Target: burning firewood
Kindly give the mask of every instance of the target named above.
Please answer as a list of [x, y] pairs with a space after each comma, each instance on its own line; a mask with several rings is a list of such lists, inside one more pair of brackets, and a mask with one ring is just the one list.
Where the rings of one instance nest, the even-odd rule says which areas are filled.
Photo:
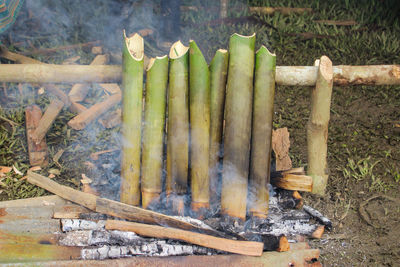
[[279, 188], [290, 190], [295, 190], [302, 191], [311, 192], [313, 188], [313, 180], [311, 176], [304, 175], [300, 175], [288, 173], [281, 176], [279, 176], [271, 177], [271, 184]]
[[191, 206], [192, 210], [200, 216], [210, 207], [209, 200], [210, 196], [209, 169], [210, 125], [210, 78], [209, 69], [206, 61], [200, 50], [195, 42], [191, 39], [189, 56], [190, 68], [190, 91], [190, 121], [191, 147], [190, 151], [191, 155], [191, 194], [192, 192]]
[[313, 177], [313, 188], [312, 192], [320, 195], [324, 195], [328, 179], [327, 151], [328, 126], [330, 118], [330, 110], [333, 81], [333, 72], [331, 59], [323, 55], [320, 60], [316, 61], [316, 65], [318, 66], [318, 73], [316, 85], [313, 89], [311, 99], [311, 111], [309, 120], [307, 126], [307, 147], [308, 165], [307, 174]]
[[269, 180], [271, 160], [273, 111], [275, 88], [275, 74], [276, 56], [269, 51], [264, 45], [256, 52], [255, 67], [255, 79], [254, 90], [253, 113], [251, 155], [250, 176], [249, 181], [250, 185], [249, 194], [249, 211], [254, 217], [266, 218], [268, 211], [268, 206], [269, 194], [267, 184]]
[[144, 57], [144, 43], [143, 39], [140, 35], [136, 34], [128, 38], [124, 30], [123, 66], [123, 90], [124, 94], [123, 99], [123, 127], [122, 132], [124, 141], [122, 149], [121, 178], [121, 188], [120, 196], [121, 202], [133, 205], [140, 205], [140, 190], [139, 186], [140, 170], [141, 136], [142, 112], [143, 71]]
[[231, 35], [229, 46], [229, 64], [228, 79], [226, 91], [225, 120], [226, 119], [224, 145], [223, 172], [222, 177], [221, 210], [223, 214], [245, 221], [246, 213], [247, 191], [247, 185], [250, 150], [251, 126], [251, 121], [253, 90], [254, 55], [255, 37], [255, 33], [251, 36], [242, 36], [238, 34]]
[[[186, 194], [187, 190], [188, 169], [189, 159], [189, 101], [188, 97], [189, 91], [188, 77], [189, 73], [189, 47], [184, 46], [179, 40], [171, 47], [169, 55], [170, 59], [169, 82], [168, 116], [167, 139], [167, 164], [166, 191], [169, 199], [168, 200], [172, 207], [178, 208], [183, 207], [183, 200], [182, 195]], [[174, 210], [174, 212], [182, 215], [184, 210]]]
[[219, 183], [219, 172], [220, 166], [219, 161], [220, 153], [220, 149], [222, 141], [223, 122], [224, 112], [225, 92], [228, 67], [228, 51], [220, 48], [216, 53], [210, 64], [210, 131], [210, 155], [209, 159], [210, 175], [210, 198], [211, 204], [218, 202], [218, 197], [220, 193], [218, 190], [220, 186]]
[[160, 196], [162, 189], [162, 183], [161, 179], [162, 175], [163, 157], [163, 134], [166, 116], [166, 99], [167, 91], [168, 69], [168, 57], [164, 56], [151, 59], [147, 71], [146, 89], [145, 112], [144, 117], [145, 121], [143, 135], [141, 187], [142, 195], [142, 205], [145, 209], [149, 205], [159, 201]]
[[[87, 84], [77, 84], [73, 85], [69, 93], [68, 92], [68, 96], [71, 102], [79, 102], [83, 101], [87, 94], [89, 90], [89, 85]], [[108, 63], [109, 57], [106, 55], [97, 55], [90, 64], [91, 65], [104, 65]]]
[[33, 106], [29, 106], [25, 109], [26, 123], [26, 127], [27, 137], [28, 149], [30, 165], [34, 166], [39, 165], [46, 166], [48, 163], [48, 150], [45, 138], [42, 138], [37, 144], [33, 139], [33, 134], [39, 125], [42, 115], [41, 108], [35, 105], [31, 105]]

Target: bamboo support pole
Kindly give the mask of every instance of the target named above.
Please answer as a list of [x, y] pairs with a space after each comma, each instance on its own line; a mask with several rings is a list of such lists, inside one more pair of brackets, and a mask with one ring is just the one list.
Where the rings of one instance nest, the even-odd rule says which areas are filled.
[[[68, 96], [71, 102], [78, 102], [83, 101], [88, 93], [89, 89], [89, 85], [80, 83], [81, 84], [77, 84], [73, 85], [69, 93], [68, 92]], [[91, 65], [104, 65], [108, 63], [109, 57], [106, 55], [97, 55], [90, 64]]]
[[333, 84], [333, 79], [332, 62], [328, 57], [322, 56], [320, 60], [316, 62], [318, 69], [318, 75], [316, 85], [312, 92], [311, 101], [311, 111], [309, 120], [307, 126], [307, 143], [308, 167], [307, 174], [313, 178], [313, 183], [312, 192], [320, 195], [324, 195], [328, 179], [327, 152], [328, 127], [330, 116], [331, 97]]
[[[35, 83], [117, 83], [121, 82], [122, 76], [122, 68], [118, 65], [98, 65], [94, 66], [88, 65], [58, 65], [44, 64], [40, 65], [36, 64], [0, 64], [0, 82]], [[350, 85], [400, 85], [400, 65], [365, 65], [361, 66], [341, 65], [333, 66], [333, 81], [335, 85], [345, 86]], [[276, 84], [290, 86], [315, 86], [317, 78], [318, 67], [314, 66], [276, 66]]]
[[123, 137], [122, 160], [121, 167], [121, 181], [120, 198], [121, 202], [132, 205], [140, 205], [140, 190], [139, 186], [140, 172], [141, 135], [142, 111], [143, 72], [144, 44], [143, 38], [140, 35], [136, 34], [128, 38], [124, 31], [123, 66], [123, 79], [122, 83], [123, 87], [123, 127], [122, 131]]
[[[189, 87], [189, 52], [189, 47], [184, 46], [179, 40], [171, 47], [169, 56], [170, 60], [169, 85], [168, 107], [167, 148], [167, 167], [166, 192], [171, 200], [175, 198], [174, 194], [181, 195], [186, 194], [187, 190], [188, 169], [189, 157], [189, 105], [188, 101]], [[182, 214], [183, 204], [183, 199], [179, 199], [177, 204], [172, 203], [174, 211]]]
[[145, 109], [144, 119], [145, 121], [143, 135], [142, 166], [141, 188], [142, 196], [142, 204], [143, 208], [147, 208], [150, 203], [159, 202], [159, 198], [162, 190], [162, 186], [161, 182], [163, 161], [163, 137], [166, 114], [166, 98], [168, 74], [168, 56], [151, 58], [148, 68], [147, 69]]
[[224, 113], [225, 93], [226, 84], [228, 68], [228, 51], [220, 48], [216, 53], [210, 64], [210, 91], [211, 96], [210, 103], [210, 156], [209, 160], [210, 176], [210, 199], [211, 203], [217, 203], [220, 192], [219, 173], [220, 165], [219, 161], [220, 155], [220, 150], [222, 142], [222, 137]]
[[229, 59], [228, 78], [226, 92], [225, 117], [226, 122], [225, 127], [224, 150], [222, 180], [221, 201], [221, 213], [240, 220], [245, 221], [246, 215], [247, 189], [250, 152], [251, 126], [253, 91], [254, 56], [255, 34], [251, 36], [243, 36], [236, 34], [231, 36], [229, 44]]
[[191, 170], [190, 174], [191, 180], [191, 190], [192, 196], [191, 207], [193, 211], [201, 213], [205, 209], [209, 208], [210, 189], [209, 176], [209, 164], [210, 132], [210, 75], [207, 63], [203, 55], [195, 42], [196, 41], [190, 40], [190, 55], [189, 59], [190, 69], [190, 133], [191, 146], [190, 150], [191, 160]]
[[262, 46], [256, 53], [255, 66], [255, 76], [254, 91], [253, 112], [252, 135], [250, 172], [249, 185], [249, 210], [252, 216], [266, 219], [268, 211], [268, 205], [269, 197], [267, 184], [269, 181], [270, 169], [272, 134], [273, 111], [275, 88], [275, 74], [276, 58], [275, 54], [270, 53], [266, 47]]

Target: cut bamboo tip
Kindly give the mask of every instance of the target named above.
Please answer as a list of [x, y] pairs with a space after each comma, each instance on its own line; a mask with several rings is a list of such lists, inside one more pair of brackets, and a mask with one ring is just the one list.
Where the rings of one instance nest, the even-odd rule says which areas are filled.
[[175, 42], [171, 47], [170, 51], [169, 56], [171, 59], [176, 59], [184, 55], [189, 49], [189, 47], [183, 45], [180, 40], [176, 42]]
[[229, 52], [227, 51], [229, 50], [224, 49], [219, 49], [216, 51], [224, 54]]
[[163, 55], [165, 56], [159, 56], [152, 58], [150, 58], [147, 66], [146, 71], [150, 71], [150, 70], [153, 66], [156, 61], [157, 60], [161, 60], [167, 57], [167, 55]]
[[246, 38], [250, 39], [256, 36], [256, 33], [252, 33], [254, 34], [248, 36], [239, 34], [237, 33], [235, 33], [231, 35], [231, 38], [235, 36], [242, 38]]
[[139, 61], [143, 60], [144, 56], [144, 39], [137, 33], [134, 34], [129, 37], [126, 36], [126, 31], [124, 30], [123, 32], [125, 41], [129, 52], [133, 59]]
[[324, 78], [328, 82], [330, 83], [333, 79], [333, 72], [332, 63], [330, 59], [326, 56], [322, 56], [320, 60], [319, 61], [319, 69], [320, 73]]
[[264, 51], [270, 55], [270, 56], [274, 56], [275, 58], [276, 54], [270, 51], [266, 46], [262, 45], [256, 52], [256, 54], [260, 52], [260, 53]]

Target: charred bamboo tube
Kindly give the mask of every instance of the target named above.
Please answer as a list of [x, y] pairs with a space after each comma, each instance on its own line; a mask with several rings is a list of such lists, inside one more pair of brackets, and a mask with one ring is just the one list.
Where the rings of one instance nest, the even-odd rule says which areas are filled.
[[312, 192], [320, 195], [324, 195], [328, 177], [327, 154], [327, 149], [328, 127], [330, 116], [331, 94], [332, 94], [333, 78], [332, 62], [328, 57], [322, 56], [318, 65], [318, 73], [316, 85], [312, 92], [311, 101], [311, 112], [307, 127], [307, 143], [308, 165], [307, 174], [313, 178], [313, 183]]
[[123, 66], [123, 127], [122, 131], [123, 137], [121, 174], [121, 183], [120, 196], [121, 202], [132, 205], [140, 205], [140, 191], [139, 187], [140, 171], [141, 133], [143, 79], [144, 45], [143, 39], [140, 35], [136, 34], [128, 38], [124, 31]]
[[[121, 82], [122, 74], [122, 70], [121, 66], [115, 65], [76, 65], [26, 64], [0, 64], [0, 82], [35, 83], [117, 83]], [[333, 81], [335, 85], [345, 86], [352, 85], [400, 85], [400, 65], [368, 65], [360, 66], [338, 65], [333, 67]], [[317, 78], [318, 67], [314, 66], [276, 66], [276, 85], [299, 86], [315, 86]]]
[[191, 145], [190, 154], [191, 152], [191, 187], [192, 199], [191, 206], [193, 211], [200, 212], [200, 210], [209, 208], [210, 185], [209, 180], [209, 158], [210, 136], [210, 77], [208, 65], [203, 55], [195, 42], [196, 41], [190, 40], [190, 56], [189, 60], [190, 64], [190, 123]]
[[142, 168], [141, 188], [142, 194], [142, 207], [147, 208], [149, 204], [159, 201], [159, 197], [162, 190], [161, 178], [162, 174], [163, 152], [163, 135], [165, 123], [166, 94], [168, 75], [168, 59], [167, 55], [162, 57], [152, 58], [147, 68], [146, 89], [145, 110], [144, 119], [145, 121], [143, 135]]
[[225, 93], [228, 65], [228, 51], [220, 48], [216, 53], [210, 64], [210, 95], [211, 93], [210, 106], [211, 115], [210, 124], [210, 156], [209, 160], [210, 176], [210, 199], [211, 203], [217, 203], [218, 197], [220, 192], [217, 190], [220, 188], [219, 181], [219, 169], [220, 165], [219, 163], [220, 151], [222, 140], [223, 119], [224, 111]]
[[222, 214], [244, 221], [246, 216], [247, 191], [250, 149], [252, 103], [253, 91], [254, 52], [255, 40], [255, 33], [251, 36], [242, 36], [238, 34], [231, 35], [229, 46], [229, 59], [228, 78], [226, 92], [225, 117], [225, 127], [224, 150], [222, 180], [221, 201], [221, 210]]
[[266, 47], [262, 46], [256, 53], [255, 66], [255, 78], [254, 91], [253, 114], [252, 136], [251, 153], [250, 177], [249, 181], [250, 185], [249, 196], [249, 210], [253, 217], [266, 218], [268, 211], [268, 203], [269, 197], [267, 185], [269, 179], [270, 169], [272, 134], [273, 111], [275, 88], [275, 74], [276, 58], [275, 54], [270, 53]]
[[[189, 54], [188, 56], [189, 47], [184, 46], [179, 40], [171, 47], [169, 55], [170, 59], [169, 84], [168, 109], [167, 154], [167, 167], [166, 192], [168, 196], [172, 194], [171, 199], [176, 195], [184, 195], [187, 191], [188, 168], [189, 148], [189, 107], [188, 103], [189, 79]], [[180, 199], [176, 206], [178, 213], [182, 213], [183, 199]]]

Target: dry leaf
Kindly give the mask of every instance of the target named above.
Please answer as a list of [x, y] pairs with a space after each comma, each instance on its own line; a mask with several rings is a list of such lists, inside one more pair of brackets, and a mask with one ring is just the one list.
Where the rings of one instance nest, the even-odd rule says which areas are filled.
[[1, 173], [5, 174], [10, 172], [12, 169], [12, 167], [4, 166], [0, 166], [0, 173]]
[[54, 174], [49, 174], [51, 175], [47, 175], [49, 176], [47, 177], [51, 179], [56, 177], [55, 176]]
[[88, 178], [85, 174], [80, 175], [82, 176], [81, 183], [84, 184], [88, 184], [92, 183], [92, 179]]
[[24, 174], [20, 171], [13, 165], [12, 168], [16, 174], [21, 175], [22, 175]]
[[28, 169], [31, 171], [40, 171], [41, 169], [41, 167], [39, 166], [34, 166]]

